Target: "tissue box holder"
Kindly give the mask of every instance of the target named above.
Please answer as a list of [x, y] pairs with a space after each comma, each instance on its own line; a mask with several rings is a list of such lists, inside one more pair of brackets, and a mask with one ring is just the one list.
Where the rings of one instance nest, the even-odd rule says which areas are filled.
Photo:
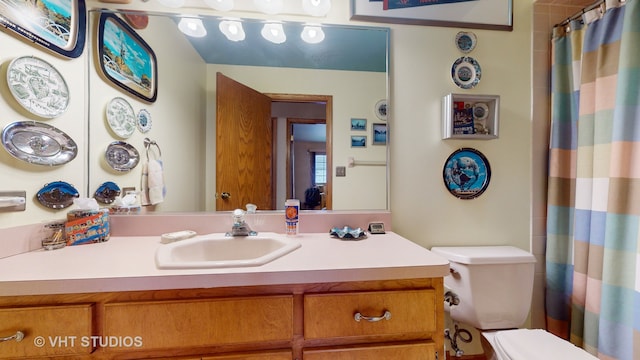
[[108, 210], [74, 210], [67, 213], [67, 221], [65, 225], [65, 234], [68, 245], [80, 245], [107, 241], [110, 237], [109, 213]]

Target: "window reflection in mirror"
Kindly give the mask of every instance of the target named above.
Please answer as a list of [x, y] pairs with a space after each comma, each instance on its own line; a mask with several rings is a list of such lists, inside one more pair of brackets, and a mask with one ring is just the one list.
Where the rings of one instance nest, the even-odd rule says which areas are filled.
[[[149, 14], [148, 25], [135, 31], [153, 50], [157, 59], [158, 92], [156, 101], [152, 103], [123, 91], [107, 79], [96, 64], [97, 24], [101, 12], [96, 10], [89, 13], [91, 56], [89, 70], [89, 179], [88, 192], [91, 196], [102, 183], [112, 181], [122, 187], [141, 188], [141, 167], [147, 156], [143, 145], [145, 137], [155, 141], [161, 150], [166, 190], [164, 201], [155, 206], [145, 207], [145, 211], [179, 212], [216, 210], [216, 183], [216, 136], [238, 139], [241, 133], [216, 134], [216, 73], [221, 73], [267, 96], [322, 96], [331, 98], [330, 109], [319, 110], [311, 104], [295, 103], [281, 103], [273, 107], [269, 121], [273, 121], [273, 209], [282, 209], [286, 197], [293, 196], [304, 202], [306, 188], [317, 187], [324, 192], [330, 186], [330, 199], [323, 199], [319, 208], [328, 203], [333, 210], [374, 210], [387, 209], [387, 166], [349, 166], [344, 177], [336, 177], [335, 167], [347, 167], [349, 156], [362, 161], [387, 162], [386, 146], [373, 145], [373, 123], [384, 122], [375, 116], [375, 103], [388, 97], [388, 76], [387, 72], [389, 29], [385, 28], [325, 25], [325, 40], [319, 44], [304, 44], [300, 37], [301, 23], [284, 23], [287, 41], [281, 44], [267, 43], [259, 36], [260, 20], [242, 20], [245, 37], [244, 41], [230, 41], [220, 32], [217, 17], [200, 16], [206, 31], [205, 37], [189, 37], [178, 29], [179, 18], [169, 14]], [[131, 104], [136, 114], [146, 110], [151, 123], [146, 132], [137, 129], [129, 138], [121, 138], [108, 127], [105, 113], [107, 104], [115, 97], [121, 97]], [[330, 144], [324, 164], [327, 177], [322, 184], [322, 146], [316, 141], [300, 140], [302, 151], [291, 152], [288, 124], [294, 119], [307, 121], [327, 119], [328, 110], [331, 129], [325, 142]], [[112, 141], [124, 141], [135, 147], [140, 154], [140, 165], [128, 172], [114, 171], [103, 158], [106, 148]], [[368, 118], [368, 124], [363, 131], [351, 131], [350, 118]], [[366, 147], [352, 148], [350, 140], [352, 135], [367, 136]], [[244, 170], [238, 166], [225, 166], [223, 174], [237, 174]], [[287, 156], [295, 155], [304, 161], [287, 161]]]

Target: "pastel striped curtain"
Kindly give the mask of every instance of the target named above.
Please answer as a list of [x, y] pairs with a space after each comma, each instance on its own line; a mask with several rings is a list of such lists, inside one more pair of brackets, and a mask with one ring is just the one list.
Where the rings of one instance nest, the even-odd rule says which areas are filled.
[[607, 0], [606, 7], [585, 13], [580, 21], [573, 21], [567, 26], [555, 27], [552, 42], [552, 103], [548, 190], [546, 263], [546, 296], [547, 330], [568, 340], [602, 359], [640, 360], [640, 0]]

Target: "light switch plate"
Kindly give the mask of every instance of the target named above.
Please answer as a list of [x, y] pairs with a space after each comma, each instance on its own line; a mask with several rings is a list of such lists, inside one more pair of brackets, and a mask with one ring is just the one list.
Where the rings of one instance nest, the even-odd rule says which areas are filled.
[[369, 224], [368, 229], [370, 234], [385, 234], [384, 223], [379, 222], [374, 222]]
[[337, 166], [336, 169], [336, 177], [345, 177], [346, 175], [346, 167], [344, 166]]

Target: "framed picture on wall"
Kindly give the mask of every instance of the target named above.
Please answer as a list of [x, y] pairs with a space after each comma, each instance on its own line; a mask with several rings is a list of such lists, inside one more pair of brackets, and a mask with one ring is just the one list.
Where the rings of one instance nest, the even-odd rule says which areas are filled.
[[351, 0], [351, 19], [355, 20], [376, 22], [415, 25], [436, 26], [513, 31], [513, 0], [485, 0], [481, 1], [463, 0]]
[[358, 148], [364, 148], [366, 147], [367, 137], [368, 136], [351, 136], [351, 147]]
[[10, 31], [26, 40], [69, 58], [77, 58], [82, 54], [85, 42], [86, 14], [85, 0], [61, 0], [57, 1], [47, 0], [36, 1], [0, 1], [0, 28], [4, 31]]
[[101, 13], [98, 29], [98, 52], [99, 66], [104, 76], [115, 85], [129, 93], [149, 102], [155, 102], [157, 95], [157, 62], [155, 54], [146, 42], [126, 23], [114, 14]]
[[366, 131], [367, 121], [367, 119], [361, 118], [351, 118], [351, 130], [354, 131]]
[[372, 144], [375, 145], [386, 145], [387, 143], [387, 125], [382, 123], [374, 123], [372, 126], [372, 137], [373, 141]]

